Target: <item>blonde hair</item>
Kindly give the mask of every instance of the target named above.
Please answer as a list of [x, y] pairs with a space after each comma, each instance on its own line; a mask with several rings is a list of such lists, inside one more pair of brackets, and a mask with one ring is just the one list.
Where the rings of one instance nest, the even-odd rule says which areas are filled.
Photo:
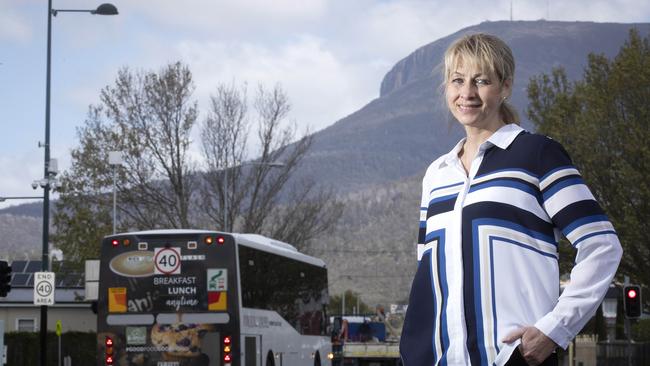
[[[501, 86], [506, 80], [514, 81], [515, 62], [511, 49], [505, 42], [495, 36], [481, 33], [466, 35], [458, 39], [449, 46], [444, 55], [444, 84], [447, 85], [451, 75], [458, 67], [461, 63], [465, 67], [473, 68], [487, 74], [496, 76]], [[503, 122], [507, 124], [511, 123], [520, 124], [520, 119], [516, 109], [512, 106], [504, 99], [499, 109], [499, 115]]]

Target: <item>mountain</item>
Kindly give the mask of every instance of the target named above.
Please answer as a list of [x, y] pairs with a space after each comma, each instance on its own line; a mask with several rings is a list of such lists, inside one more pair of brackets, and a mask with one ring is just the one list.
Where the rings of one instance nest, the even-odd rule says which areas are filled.
[[[307, 250], [312, 254], [321, 257], [328, 263], [331, 294], [338, 294], [347, 289], [360, 293], [362, 300], [371, 305], [379, 303], [402, 302], [407, 298], [411, 279], [415, 269], [415, 242], [417, 233], [420, 181], [424, 170], [431, 161], [451, 148], [462, 135], [462, 130], [450, 118], [441, 94], [440, 64], [444, 51], [453, 40], [466, 33], [484, 32], [499, 36], [511, 46], [517, 62], [512, 102], [519, 108], [524, 128], [533, 129], [524, 116], [527, 103], [526, 90], [529, 79], [542, 73], [550, 73], [553, 67], [563, 66], [571, 79], [581, 78], [589, 53], [602, 53], [609, 57], [614, 57], [627, 38], [631, 28], [636, 28], [643, 37], [650, 33], [650, 23], [626, 24], [578, 22], [527, 21], [481, 22], [421, 47], [397, 63], [382, 79], [378, 97], [359, 110], [314, 134], [314, 144], [296, 173], [296, 179], [309, 177], [337, 191], [346, 208], [337, 227], [324, 235]], [[35, 222], [28, 221], [27, 212], [0, 210], [0, 237], [5, 238], [8, 230], [19, 233], [11, 236], [12, 244], [1, 247], [23, 250], [29, 246], [40, 247], [40, 239], [25, 239], [27, 232], [34, 233]]]
[[38, 202], [28, 203], [17, 205], [10, 206], [0, 210], [0, 214], [8, 214], [17, 216], [36, 217], [42, 217], [43, 211], [43, 205], [42, 200]]
[[569, 79], [581, 78], [589, 53], [601, 53], [611, 58], [615, 56], [628, 37], [631, 28], [637, 28], [642, 36], [650, 34], [650, 24], [624, 24], [581, 22], [515, 21], [487, 22], [464, 29], [419, 48], [396, 64], [386, 75], [381, 84], [379, 97], [356, 112], [314, 135], [315, 143], [297, 175], [313, 176], [323, 184], [337, 189], [347, 206], [337, 228], [323, 237], [312, 251], [330, 265], [330, 291], [336, 295], [347, 289], [359, 292], [362, 299], [370, 304], [406, 301], [415, 267], [415, 243], [417, 236], [420, 181], [425, 169], [431, 161], [450, 150], [463, 134], [457, 123], [452, 122], [441, 93], [441, 62], [445, 50], [451, 42], [466, 33], [486, 32], [501, 37], [512, 49], [517, 63], [512, 101], [519, 109], [523, 128], [535, 130], [525, 116], [527, 101], [526, 88], [530, 78], [560, 66], [565, 69]]
[[418, 174], [436, 157], [450, 150], [462, 135], [462, 131], [451, 119], [441, 93], [441, 78], [443, 53], [450, 43], [465, 33], [483, 32], [496, 35], [510, 45], [515, 56], [516, 68], [512, 102], [519, 109], [525, 129], [534, 129], [524, 116], [527, 103], [526, 88], [530, 78], [543, 73], [550, 73], [553, 67], [564, 67], [570, 80], [581, 77], [589, 53], [602, 53], [609, 57], [614, 57], [627, 38], [631, 28], [637, 28], [643, 37], [650, 33], [650, 23], [626, 24], [542, 21], [511, 21], [486, 22], [466, 28], [421, 47], [397, 63], [386, 75], [381, 83], [380, 96], [357, 111], [314, 135], [315, 143], [308, 156], [304, 159], [299, 176], [313, 176], [320, 182], [343, 192], [353, 192], [367, 186], [394, 181]]
[[35, 259], [40, 259], [40, 251], [42, 247], [42, 219], [38, 217], [25, 216], [2, 213], [0, 216], [0, 259], [24, 259], [28, 258]]

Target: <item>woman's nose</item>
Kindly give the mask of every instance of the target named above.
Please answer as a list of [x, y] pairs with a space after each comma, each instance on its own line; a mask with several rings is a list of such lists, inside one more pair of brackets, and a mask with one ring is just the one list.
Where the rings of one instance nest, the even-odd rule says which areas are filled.
[[466, 99], [473, 97], [476, 95], [476, 88], [474, 84], [470, 82], [465, 82], [467, 83], [463, 83], [460, 89], [460, 96]]

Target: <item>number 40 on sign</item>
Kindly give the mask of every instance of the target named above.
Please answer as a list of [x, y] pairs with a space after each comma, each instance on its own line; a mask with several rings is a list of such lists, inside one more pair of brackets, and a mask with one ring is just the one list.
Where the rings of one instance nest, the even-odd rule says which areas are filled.
[[181, 249], [176, 247], [171, 248], [155, 248], [154, 253], [154, 273], [167, 275], [174, 274], [181, 274]]

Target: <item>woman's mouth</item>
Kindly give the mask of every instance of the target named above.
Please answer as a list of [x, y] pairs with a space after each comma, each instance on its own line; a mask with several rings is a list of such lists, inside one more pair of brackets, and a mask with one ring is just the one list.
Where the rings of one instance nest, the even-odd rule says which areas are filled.
[[481, 104], [458, 104], [457, 107], [460, 111], [473, 111], [478, 109], [483, 105]]

